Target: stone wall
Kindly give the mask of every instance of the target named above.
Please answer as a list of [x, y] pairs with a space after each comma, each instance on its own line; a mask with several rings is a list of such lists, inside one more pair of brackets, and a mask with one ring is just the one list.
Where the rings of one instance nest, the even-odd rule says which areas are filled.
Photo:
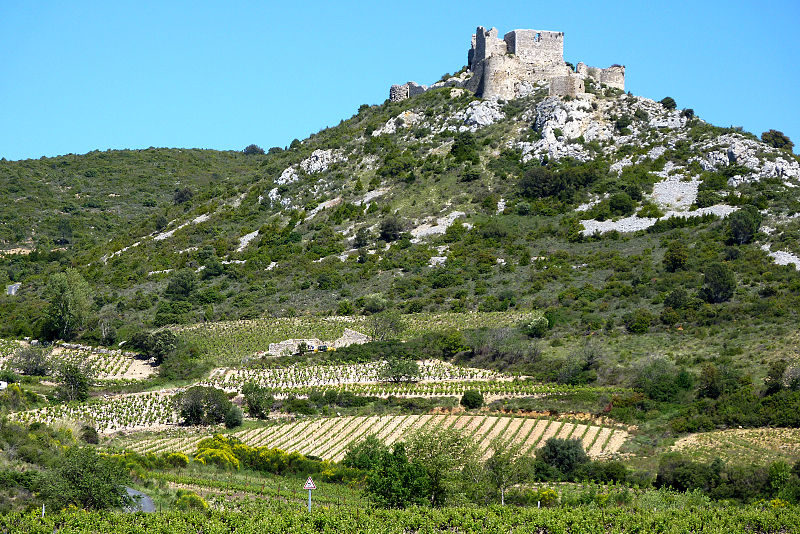
[[428, 90], [427, 86], [417, 84], [416, 82], [410, 81], [401, 85], [392, 85], [390, 89], [390, 101], [397, 102], [423, 93]]
[[594, 67], [590, 67], [580, 61], [576, 67], [576, 73], [583, 77], [587, 77], [609, 86], [624, 90], [625, 84], [625, 67], [620, 65], [614, 65], [606, 69], [602, 69]]
[[534, 30], [513, 30], [504, 36], [508, 52], [516, 55], [524, 62], [544, 66], [558, 66], [563, 64], [563, 44], [564, 36], [563, 32], [558, 32]]
[[549, 93], [550, 96], [568, 96], [575, 97], [579, 94], [585, 92], [584, 81], [581, 77], [573, 75], [561, 76], [555, 77], [550, 80]]
[[584, 92], [584, 79], [589, 78], [616, 88], [624, 90], [625, 66], [615, 65], [606, 69], [599, 69], [579, 63], [575, 73], [566, 64], [563, 59], [564, 32], [521, 29], [510, 31], [500, 40], [496, 28], [486, 29], [480, 25], [472, 36], [468, 59], [468, 71], [465, 76], [437, 83], [429, 87], [410, 82], [402, 85], [393, 85], [390, 90], [390, 101], [400, 101], [433, 88], [444, 86], [462, 87], [485, 99], [499, 99], [510, 100], [527, 93], [522, 89], [536, 82], [554, 80], [550, 87], [551, 94], [566, 96]]
[[316, 338], [302, 339], [289, 339], [276, 343], [270, 343], [268, 347], [267, 354], [275, 356], [288, 355], [297, 354], [301, 344], [305, 342], [308, 353], [318, 349], [322, 346], [337, 348], [346, 347], [355, 344], [362, 344], [369, 341], [369, 336], [348, 328], [345, 328], [342, 336], [335, 340], [327, 341], [323, 341]]

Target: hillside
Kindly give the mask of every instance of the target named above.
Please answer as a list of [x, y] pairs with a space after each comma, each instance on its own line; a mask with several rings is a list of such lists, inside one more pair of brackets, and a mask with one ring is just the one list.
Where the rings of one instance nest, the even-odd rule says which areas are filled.
[[[586, 75], [560, 96], [546, 80], [530, 84], [518, 99], [483, 99], [466, 89], [472, 71], [466, 69], [419, 94], [359, 108], [355, 116], [287, 146], [231, 152], [155, 148], [0, 162], [0, 283], [0, 371], [5, 389], [0, 392], [0, 473], [27, 490], [0, 496], [2, 509], [38, 507], [47, 477], [16, 472], [48, 473], [69, 454], [61, 444], [91, 443], [170, 508], [191, 494], [189, 509], [232, 493], [233, 510], [246, 510], [272, 486], [279, 501], [282, 489], [312, 474], [325, 484], [322, 503], [363, 507], [365, 494], [381, 506], [396, 507], [369, 488], [375, 461], [410, 461], [408, 477], [430, 467], [430, 450], [459, 451], [460, 472], [439, 501], [432, 480], [422, 500], [402, 502], [437, 506], [497, 503], [490, 486], [519, 506], [546, 503], [630, 506], [637, 510], [712, 507], [711, 501], [797, 503], [800, 499], [800, 466], [794, 429], [800, 428], [800, 196], [800, 160], [776, 131], [759, 137], [737, 128], [712, 126], [668, 97], [657, 103]], [[508, 483], [494, 479], [504, 446], [527, 478]], [[547, 453], [568, 440], [583, 465], [548, 464]]]
[[[100, 153], [1, 164], [7, 250], [36, 248], [32, 255], [5, 255], [2, 261], [6, 284], [21, 283], [15, 296], [3, 296], [4, 335], [36, 335], [43, 308], [42, 291], [49, 275], [69, 264], [79, 269], [93, 287], [97, 316], [114, 325], [123, 339], [134, 325], [148, 326], [295, 314], [350, 314], [396, 306], [405, 312], [552, 309], [569, 333], [621, 329], [626, 315], [640, 310], [651, 315], [655, 331], [715, 323], [727, 316], [758, 328], [759, 321], [790, 323], [796, 319], [797, 275], [779, 263], [797, 267], [797, 186], [800, 166], [792, 153], [770, 147], [744, 132], [710, 126], [687, 111], [667, 110], [662, 104], [613, 89], [592, 88], [578, 99], [547, 97], [544, 89], [509, 103], [482, 101], [459, 89], [441, 88], [401, 102], [362, 107], [357, 115], [285, 150], [276, 148], [263, 155], [158, 149]], [[685, 289], [690, 298], [700, 290], [706, 265], [723, 260], [735, 272], [739, 287], [730, 302], [663, 313], [665, 297], [676, 289]], [[748, 204], [761, 210], [761, 231], [738, 244], [723, 218]], [[671, 243], [682, 243], [688, 252], [687, 261], [670, 273], [662, 260]], [[168, 292], [169, 282], [183, 276], [191, 287], [188, 295]], [[83, 334], [87, 340], [99, 334], [91, 328]]]

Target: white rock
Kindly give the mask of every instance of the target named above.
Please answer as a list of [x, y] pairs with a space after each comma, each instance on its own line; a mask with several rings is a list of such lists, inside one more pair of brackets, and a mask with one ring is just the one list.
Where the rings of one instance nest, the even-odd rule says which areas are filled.
[[415, 228], [410, 232], [412, 236], [411, 243], [419, 243], [423, 237], [434, 235], [444, 234], [449, 226], [452, 225], [456, 218], [465, 216], [465, 212], [455, 211], [445, 216], [439, 218], [432, 222], [423, 224]]
[[698, 190], [699, 180], [683, 181], [677, 177], [673, 176], [654, 184], [651, 197], [659, 206], [672, 208], [678, 210], [686, 210], [695, 202]]
[[647, 229], [652, 226], [659, 220], [664, 220], [675, 217], [685, 217], [699, 216], [707, 214], [713, 214], [723, 218], [739, 208], [721, 204], [692, 211], [667, 211], [664, 216], [658, 219], [654, 218], [641, 218], [635, 215], [615, 220], [598, 221], [593, 219], [581, 221], [584, 227], [582, 234], [588, 236], [592, 236], [595, 232], [604, 233], [615, 230], [622, 233], [634, 232]]
[[249, 243], [259, 235], [259, 229], [249, 233], [239, 238], [239, 245], [236, 250], [236, 252], [242, 252], [249, 244]]
[[505, 117], [498, 102], [494, 100], [485, 100], [481, 101], [472, 101], [464, 111], [456, 113], [455, 117], [463, 121], [464, 125], [459, 130], [464, 131], [469, 130], [474, 132], [479, 128], [493, 124]]
[[276, 181], [277, 185], [285, 185], [297, 181], [299, 177], [297, 170], [294, 166], [290, 166], [283, 171], [280, 176]]
[[778, 265], [795, 265], [796, 270], [800, 270], [800, 257], [787, 251], [779, 251], [771, 252], [768, 244], [761, 245], [761, 249], [768, 253], [769, 256], [772, 257], [774, 262]]
[[300, 166], [306, 173], [311, 174], [323, 172], [329, 168], [334, 163], [344, 161], [347, 159], [342, 156], [340, 151], [332, 150], [323, 150], [319, 149], [314, 151], [311, 155], [300, 163]]

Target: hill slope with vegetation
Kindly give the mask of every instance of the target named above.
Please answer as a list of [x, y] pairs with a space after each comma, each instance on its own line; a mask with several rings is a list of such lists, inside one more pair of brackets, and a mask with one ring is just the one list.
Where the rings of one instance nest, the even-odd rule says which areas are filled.
[[[284, 148], [250, 146], [241, 152], [159, 149], [113, 151], [0, 163], [0, 284], [0, 379], [11, 384], [1, 392], [0, 473], [19, 487], [0, 501], [6, 509], [62, 502], [40, 493], [45, 476], [15, 473], [70, 468], [78, 461], [119, 467], [113, 493], [123, 502], [122, 482], [153, 490], [166, 506], [202, 508], [224, 489], [249, 499], [295, 479], [312, 474], [331, 484], [325, 503], [331, 504], [361, 488], [372, 502], [388, 506], [486, 504], [509, 498], [517, 504], [615, 504], [644, 509], [679, 498], [709, 508], [709, 499], [748, 502], [771, 498], [777, 509], [800, 498], [800, 463], [793, 449], [770, 454], [770, 465], [739, 465], [794, 433], [770, 427], [800, 428], [800, 239], [800, 162], [787, 138], [773, 129], [759, 138], [738, 128], [711, 126], [668, 97], [659, 102], [588, 83], [588, 93], [575, 98], [548, 97], [546, 86], [512, 102], [483, 101], [460, 89], [440, 88], [400, 102], [361, 107], [353, 117]], [[419, 444], [433, 428], [457, 442], [464, 427], [481, 438], [471, 458], [449, 459], [447, 478]], [[78, 452], [84, 443], [100, 442], [109, 456], [80, 458], [49, 445], [58, 440]], [[348, 327], [366, 335], [368, 342], [329, 349]], [[47, 444], [45, 453], [18, 437], [23, 425]], [[405, 476], [398, 487], [379, 486], [380, 470]], [[724, 451], [715, 460], [714, 438], [755, 453]], [[327, 446], [299, 446], [303, 428]], [[295, 349], [270, 354], [269, 345], [298, 339]], [[572, 493], [557, 484], [585, 484], [592, 480], [602, 485]], [[520, 480], [496, 479], [508, 470], [520, 473]], [[693, 492], [679, 497], [665, 493], [668, 488]]]

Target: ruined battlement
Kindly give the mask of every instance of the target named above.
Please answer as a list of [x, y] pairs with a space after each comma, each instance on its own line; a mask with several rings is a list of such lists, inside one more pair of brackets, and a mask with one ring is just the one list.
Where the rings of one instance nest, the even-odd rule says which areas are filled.
[[580, 63], [574, 71], [563, 59], [564, 32], [527, 29], [512, 30], [499, 39], [497, 28], [486, 29], [480, 25], [473, 36], [468, 54], [467, 71], [464, 76], [440, 82], [429, 87], [411, 82], [401, 85], [393, 85], [390, 90], [390, 100], [395, 101], [403, 100], [436, 87], [453, 86], [466, 88], [482, 98], [511, 100], [529, 92], [532, 84], [548, 81], [550, 95], [572, 96], [585, 91], [584, 81], [588, 79], [624, 90], [625, 67], [618, 64], [603, 70]]

